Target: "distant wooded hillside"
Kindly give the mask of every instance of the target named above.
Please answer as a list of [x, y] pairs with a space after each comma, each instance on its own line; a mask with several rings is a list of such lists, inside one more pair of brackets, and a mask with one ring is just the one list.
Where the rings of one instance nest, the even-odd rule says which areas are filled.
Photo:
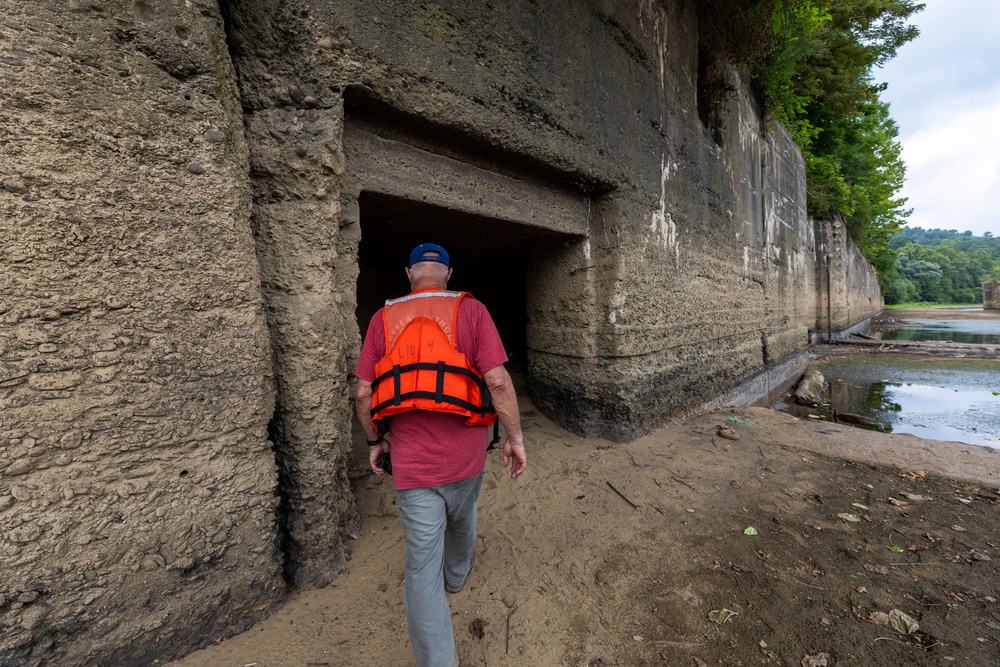
[[889, 304], [919, 302], [956, 303], [977, 303], [982, 301], [982, 284], [1000, 278], [1000, 239], [987, 232], [982, 236], [974, 236], [971, 231], [960, 232], [953, 230], [911, 228], [906, 226], [902, 232], [891, 237], [889, 247], [897, 258], [896, 268], [883, 281], [885, 302]]

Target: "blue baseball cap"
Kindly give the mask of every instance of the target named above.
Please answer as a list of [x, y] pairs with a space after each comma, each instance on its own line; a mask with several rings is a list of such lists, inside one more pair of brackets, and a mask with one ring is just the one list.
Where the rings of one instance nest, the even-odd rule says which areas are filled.
[[[448, 252], [442, 246], [432, 243], [424, 243], [417, 246], [411, 250], [408, 268], [419, 262], [432, 261], [441, 263], [450, 268], [450, 260]], [[437, 253], [436, 255], [428, 253]]]

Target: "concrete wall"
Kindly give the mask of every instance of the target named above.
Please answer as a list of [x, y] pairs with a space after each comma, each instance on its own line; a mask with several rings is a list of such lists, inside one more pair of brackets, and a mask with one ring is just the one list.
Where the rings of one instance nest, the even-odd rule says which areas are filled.
[[876, 285], [838, 226], [813, 225], [806, 215], [802, 158], [784, 131], [769, 132], [743, 78], [725, 63], [697, 2], [515, 0], [509, 3], [315, 0], [41, 2], [37, 7], [1, 0], [0, 60], [13, 77], [0, 93], [3, 246], [0, 314], [1, 548], [9, 570], [0, 590], [0, 664], [130, 664], [192, 648], [255, 620], [283, 595], [284, 578], [299, 587], [323, 586], [342, 573], [348, 539], [361, 528], [346, 471], [351, 450], [352, 370], [367, 317], [380, 300], [406, 287], [399, 279], [408, 248], [430, 237], [448, 246], [456, 265], [455, 288], [473, 284], [507, 330], [524, 339], [529, 389], [538, 407], [571, 430], [625, 441], [652, 430], [674, 415], [722, 395], [768, 394], [802, 366], [809, 333], [859, 321], [881, 309]]
[[985, 309], [989, 309], [1000, 310], [1000, 281], [997, 281], [989, 283], [983, 283], [983, 303]]
[[811, 337], [813, 341], [827, 341], [868, 327], [870, 318], [884, 308], [884, 304], [876, 275], [873, 268], [856, 245], [848, 237], [844, 223], [840, 220], [816, 220], [815, 224], [817, 273], [817, 306], [815, 326]]
[[275, 461], [265, 431], [274, 408], [272, 368], [250, 222], [251, 203], [242, 117], [218, 8], [214, 2], [2, 2], [0, 6], [0, 62], [4, 75], [0, 96], [0, 558], [0, 666], [146, 664], [240, 629], [262, 617], [284, 592], [277, 546]]

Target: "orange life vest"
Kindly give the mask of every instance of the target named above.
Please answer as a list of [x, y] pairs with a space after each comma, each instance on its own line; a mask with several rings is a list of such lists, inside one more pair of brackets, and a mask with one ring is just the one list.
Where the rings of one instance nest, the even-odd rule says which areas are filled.
[[386, 355], [375, 365], [376, 378], [372, 383], [373, 395], [371, 413], [372, 424], [379, 436], [389, 431], [389, 417], [412, 410], [425, 410], [449, 413], [466, 417], [466, 426], [495, 425], [497, 417], [484, 378], [456, 347], [455, 334], [460, 302], [469, 293], [432, 289], [415, 291], [404, 297], [387, 301], [383, 310]]

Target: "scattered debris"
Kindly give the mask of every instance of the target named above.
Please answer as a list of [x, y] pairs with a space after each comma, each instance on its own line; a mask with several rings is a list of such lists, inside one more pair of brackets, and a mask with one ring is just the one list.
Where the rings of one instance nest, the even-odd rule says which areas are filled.
[[738, 613], [727, 608], [724, 608], [710, 611], [707, 617], [709, 620], [719, 625], [723, 624]]
[[813, 407], [820, 407], [824, 402], [826, 395], [826, 391], [828, 384], [824, 376], [817, 369], [810, 367], [805, 373], [799, 382], [794, 392], [795, 402], [798, 404]]
[[835, 420], [844, 423], [866, 426], [878, 426], [879, 422], [878, 421], [865, 416], [851, 413], [839, 413], [835, 411], [834, 416]]
[[639, 506], [627, 497], [620, 491], [609, 481], [607, 481], [607, 485], [618, 495], [630, 505], [635, 509], [639, 510]]
[[740, 440], [740, 435], [733, 428], [726, 426], [718, 426], [717, 433], [720, 437], [731, 440]]
[[868, 506], [861, 503], [856, 502], [851, 504], [852, 507], [863, 510], [867, 511], [870, 508]]
[[924, 495], [902, 492], [899, 495], [913, 501], [931, 501], [934, 499]]
[[849, 513], [837, 513], [838, 518], [842, 519], [848, 522], [860, 522], [861, 519], [855, 514]]
[[967, 532], [967, 529], [959, 525], [952, 525], [951, 528], [957, 532]]
[[886, 612], [878, 611], [871, 612], [866, 620], [870, 623], [877, 625], [890, 625], [890, 617]]
[[470, 624], [470, 634], [477, 639], [483, 639], [485, 634], [485, 628], [488, 624], [487, 621], [477, 616]]
[[888, 613], [889, 623], [899, 634], [910, 635], [915, 634], [919, 629], [919, 624], [915, 619], [898, 609], [893, 609]]
[[889, 574], [889, 568], [885, 566], [879, 565], [863, 564], [864, 569], [870, 572], [878, 574], [887, 575]]
[[827, 667], [830, 656], [825, 653], [820, 653], [813, 655], [808, 655], [804, 656], [801, 662], [801, 667]]
[[752, 526], [748, 526], [748, 527], [744, 529], [743, 534], [749, 536], [756, 536], [758, 535], [758, 531]]

